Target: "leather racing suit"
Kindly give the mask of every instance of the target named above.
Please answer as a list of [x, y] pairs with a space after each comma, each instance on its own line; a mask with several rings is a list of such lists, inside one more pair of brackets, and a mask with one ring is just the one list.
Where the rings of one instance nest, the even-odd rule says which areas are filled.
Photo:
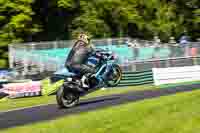
[[78, 74], [80, 76], [82, 76], [89, 73], [91, 74], [95, 73], [95, 69], [92, 68], [86, 65], [86, 62], [88, 58], [93, 51], [93, 48], [92, 47], [88, 47], [84, 41], [78, 40], [74, 45], [71, 50], [67, 58], [65, 63], [65, 67], [71, 72]]

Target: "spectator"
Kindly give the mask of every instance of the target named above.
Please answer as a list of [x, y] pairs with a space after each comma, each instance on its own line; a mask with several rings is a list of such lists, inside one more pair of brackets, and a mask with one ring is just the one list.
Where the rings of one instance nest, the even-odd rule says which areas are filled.
[[154, 44], [156, 47], [160, 45], [161, 41], [158, 36], [154, 36], [154, 41], [155, 43]]
[[172, 35], [169, 39], [169, 42], [168, 43], [174, 46], [177, 46], [177, 43], [174, 37]]
[[159, 59], [160, 57], [159, 53], [160, 49], [160, 45], [161, 41], [158, 36], [154, 36], [154, 52], [152, 56], [152, 58], [154, 58]]
[[179, 40], [179, 44], [182, 46], [184, 46], [188, 45], [190, 38], [189, 40], [189, 36], [185, 35], [184, 35], [182, 36], [181, 36]]
[[138, 60], [137, 59], [139, 55], [139, 48], [140, 46], [138, 42], [136, 41], [138, 40], [133, 40], [132, 42], [128, 42], [128, 47], [131, 47], [132, 48], [134, 57], [133, 56], [134, 60]]
[[169, 57], [177, 57], [178, 56], [177, 53], [181, 53], [179, 51], [179, 47], [177, 47], [178, 45], [174, 37], [170, 37], [169, 40], [168, 44], [169, 42], [170, 53]]
[[180, 37], [179, 42], [179, 43], [182, 48], [184, 55], [184, 56], [188, 57], [186, 56], [189, 56], [189, 49], [190, 51], [188, 44], [189, 44], [189, 40], [190, 40], [188, 35], [185, 34], [185, 33]]
[[198, 41], [196, 42], [200, 42], [200, 38], [195, 39]]
[[198, 55], [198, 49], [195, 47], [191, 48], [190, 49], [190, 56], [195, 57]]
[[128, 47], [132, 47], [133, 43], [132, 42], [128, 40], [126, 43]]

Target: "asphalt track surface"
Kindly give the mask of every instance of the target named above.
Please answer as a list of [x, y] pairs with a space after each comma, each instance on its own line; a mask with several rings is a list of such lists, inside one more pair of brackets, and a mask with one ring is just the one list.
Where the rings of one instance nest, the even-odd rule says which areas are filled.
[[200, 84], [194, 84], [192, 85], [187, 85], [172, 87], [162, 89], [158, 90], [149, 90], [143, 91], [131, 92], [124, 94], [113, 95], [94, 98], [89, 99], [80, 101], [80, 104], [75, 107], [68, 109], [59, 109], [57, 105], [53, 104], [35, 107], [28, 108], [19, 110], [15, 110], [6, 112], [0, 112], [0, 130], [12, 127], [25, 125], [46, 120], [51, 120], [72, 114], [77, 114], [82, 112], [86, 112], [103, 108], [131, 102], [142, 101], [140, 100], [155, 98], [157, 97], [171, 95], [177, 93], [190, 91], [200, 89]]

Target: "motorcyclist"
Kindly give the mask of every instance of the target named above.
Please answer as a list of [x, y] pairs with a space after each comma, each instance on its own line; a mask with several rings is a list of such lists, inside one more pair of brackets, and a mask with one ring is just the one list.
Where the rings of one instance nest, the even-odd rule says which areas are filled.
[[88, 76], [93, 74], [95, 73], [95, 69], [86, 65], [86, 62], [88, 58], [94, 51], [94, 50], [91, 43], [90, 42], [90, 37], [87, 35], [83, 33], [81, 33], [78, 37], [77, 41], [76, 41], [71, 50], [67, 58], [65, 63], [65, 67], [71, 72], [75, 73], [81, 77], [82, 84], [85, 88], [89, 87], [87, 82], [88, 78]]

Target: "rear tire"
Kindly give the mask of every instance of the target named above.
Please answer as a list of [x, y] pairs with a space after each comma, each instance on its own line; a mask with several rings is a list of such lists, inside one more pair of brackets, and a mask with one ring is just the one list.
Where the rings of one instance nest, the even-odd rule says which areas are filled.
[[75, 93], [68, 91], [64, 91], [64, 86], [61, 86], [57, 92], [56, 97], [57, 103], [60, 108], [70, 108], [78, 104], [79, 100], [79, 95], [78, 97]]

